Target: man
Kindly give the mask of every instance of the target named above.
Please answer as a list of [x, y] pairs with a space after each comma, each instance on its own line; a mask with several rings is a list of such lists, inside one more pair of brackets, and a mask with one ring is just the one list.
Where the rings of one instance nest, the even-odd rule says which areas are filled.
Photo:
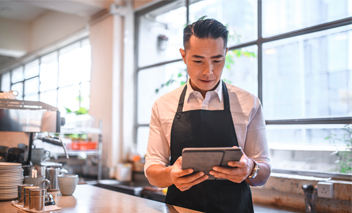
[[[255, 186], [264, 184], [270, 175], [270, 168], [265, 129], [265, 123], [259, 99], [251, 94], [230, 84], [226, 84], [220, 79], [225, 62], [225, 57], [228, 50], [227, 45], [228, 32], [225, 26], [213, 19], [202, 19], [184, 28], [184, 49], [179, 49], [190, 77], [187, 84], [159, 98], [153, 106], [150, 127], [150, 132], [146, 158], [145, 173], [150, 183], [158, 187], [168, 187], [168, 192], [166, 198], [166, 203], [206, 212], [253, 212], [251, 193], [249, 185]], [[209, 173], [217, 178], [224, 178], [227, 180], [207, 180], [208, 176], [201, 172], [192, 175], [192, 169], [181, 170], [182, 160], [182, 149], [186, 147], [231, 147], [238, 146], [242, 148], [243, 154], [239, 162], [228, 162], [229, 168], [215, 166]]]

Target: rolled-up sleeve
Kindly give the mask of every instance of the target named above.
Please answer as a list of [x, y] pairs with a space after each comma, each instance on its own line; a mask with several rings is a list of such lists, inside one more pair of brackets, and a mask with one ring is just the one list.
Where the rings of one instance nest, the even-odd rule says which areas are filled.
[[144, 168], [145, 175], [148, 167], [155, 164], [165, 166], [169, 165], [170, 148], [161, 125], [159, 113], [158, 106], [157, 102], [155, 102], [152, 108], [152, 112], [151, 119], [149, 127], [149, 136], [147, 149], [146, 156], [146, 160]]
[[270, 167], [270, 162], [269, 155], [267, 138], [266, 133], [265, 120], [263, 114], [263, 110], [261, 105], [259, 99], [256, 99], [255, 107], [252, 109], [251, 118], [247, 128], [247, 133], [245, 143], [244, 151], [247, 156], [253, 158], [256, 162], [267, 163]]

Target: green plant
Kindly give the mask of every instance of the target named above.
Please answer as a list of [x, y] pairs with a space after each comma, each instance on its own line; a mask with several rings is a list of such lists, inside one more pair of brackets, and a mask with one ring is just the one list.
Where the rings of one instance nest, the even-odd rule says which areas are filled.
[[344, 142], [346, 146], [345, 150], [343, 151], [336, 151], [331, 154], [335, 155], [339, 158], [336, 162], [337, 165], [338, 163], [338, 172], [343, 173], [352, 173], [352, 125], [346, 125], [341, 129], [346, 132], [345, 133], [342, 138], [336, 137], [338, 136], [334, 133], [329, 133], [331, 134], [324, 139], [326, 140], [330, 140], [330, 142], [335, 144], [340, 141]]
[[[77, 115], [79, 115], [88, 114], [88, 110], [84, 107], [81, 107], [76, 111], [73, 112]], [[73, 113], [71, 109], [70, 111], [70, 109], [65, 107], [67, 113]]]

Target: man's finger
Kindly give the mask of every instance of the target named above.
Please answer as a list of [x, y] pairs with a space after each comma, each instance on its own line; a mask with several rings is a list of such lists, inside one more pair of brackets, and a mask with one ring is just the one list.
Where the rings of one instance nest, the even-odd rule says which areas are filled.
[[204, 176], [204, 173], [202, 172], [198, 172], [198, 173], [188, 176], [184, 177], [180, 177], [178, 181], [180, 182], [178, 183], [187, 184], [192, 183], [194, 181]]
[[175, 164], [177, 164], [181, 169], [182, 167], [182, 156], [181, 156], [176, 160]]
[[242, 161], [229, 161], [228, 164], [229, 166], [234, 167], [245, 167], [246, 165], [246, 163]]
[[237, 175], [239, 173], [239, 169], [237, 168], [229, 168], [217, 166], [214, 166], [213, 169], [216, 172], [227, 174], [233, 175]]
[[[203, 175], [199, 177], [200, 176], [195, 176], [197, 178], [191, 182], [183, 183], [178, 186], [177, 187], [182, 191], [183, 191], [187, 190], [193, 186], [198, 184], [208, 179], [209, 177], [208, 175], [204, 175], [203, 173]], [[191, 175], [193, 176], [195, 175]]]
[[243, 152], [243, 154], [240, 160], [238, 161], [229, 161], [228, 164], [229, 166], [234, 167], [246, 167], [247, 165], [248, 158]]
[[191, 181], [192, 186], [196, 185], [208, 179], [210, 177], [207, 175], [203, 175], [202, 177], [197, 179], [192, 182]]
[[179, 169], [181, 170], [174, 171], [177, 177], [182, 177], [193, 173], [193, 169], [187, 169], [183, 170]]

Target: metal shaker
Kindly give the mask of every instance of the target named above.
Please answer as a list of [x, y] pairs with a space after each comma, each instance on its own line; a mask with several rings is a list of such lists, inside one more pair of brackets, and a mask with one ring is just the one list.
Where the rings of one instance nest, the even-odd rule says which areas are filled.
[[23, 203], [24, 201], [24, 187], [29, 186], [33, 186], [33, 184], [20, 184], [22, 185], [18, 185], [18, 201], [19, 203]]
[[24, 188], [24, 206], [22, 207], [27, 208], [29, 207], [29, 194], [30, 190], [40, 188], [37, 186], [27, 186], [25, 187]]
[[48, 189], [48, 191], [58, 191], [59, 189], [58, 180], [58, 176], [60, 172], [60, 168], [54, 167], [48, 167], [46, 170], [46, 180], [47, 178], [50, 182], [50, 185]]
[[43, 188], [36, 188], [38, 189], [34, 189], [30, 190], [29, 195], [29, 209], [31, 210], [42, 211], [44, 210], [45, 202], [45, 189]]

